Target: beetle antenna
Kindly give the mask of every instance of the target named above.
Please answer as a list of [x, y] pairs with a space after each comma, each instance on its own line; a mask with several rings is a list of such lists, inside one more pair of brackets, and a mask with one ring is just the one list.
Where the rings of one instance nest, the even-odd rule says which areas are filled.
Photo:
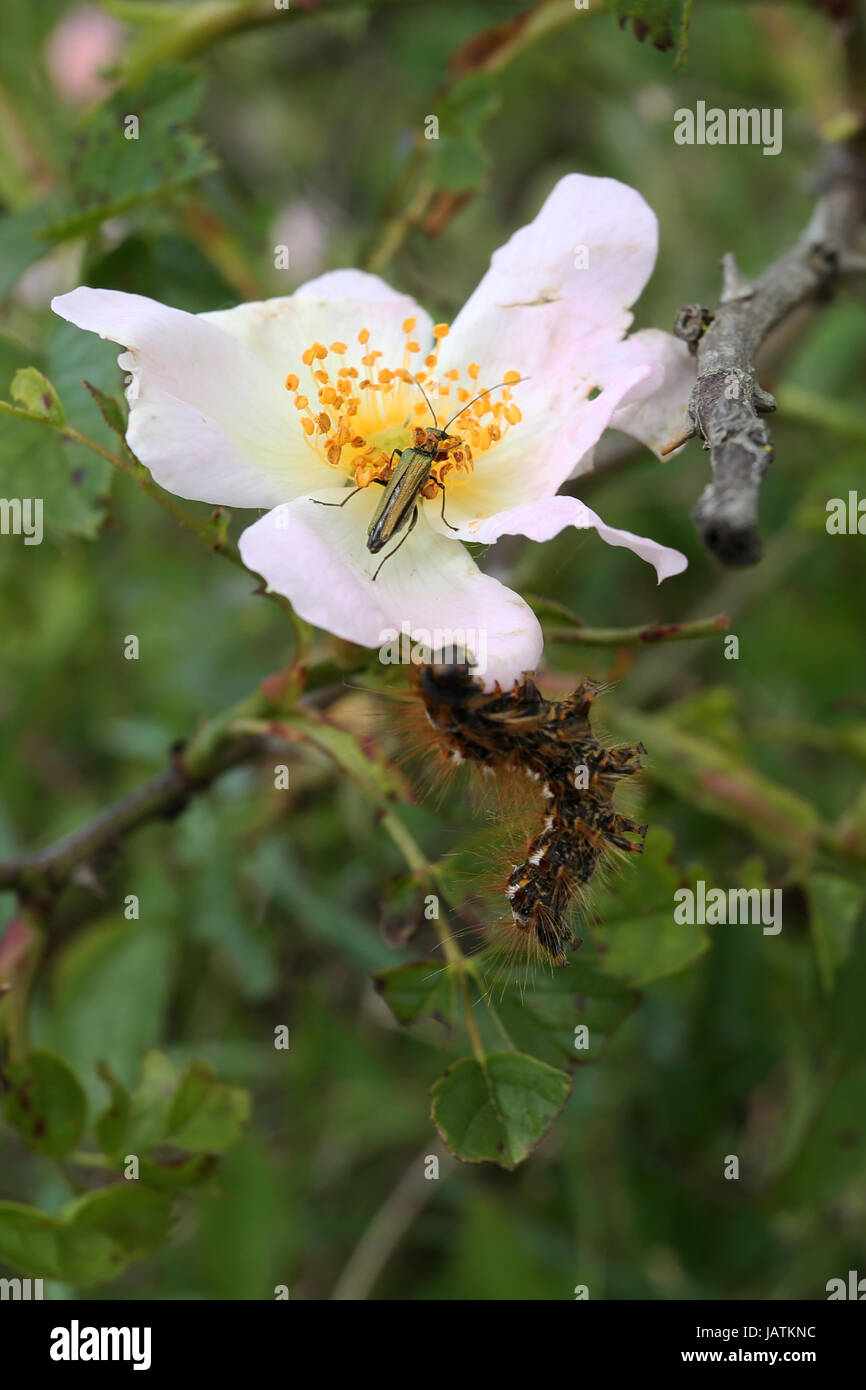
[[446, 431], [452, 422], [472, 406], [475, 402], [491, 392], [496, 390], [505, 385], [516, 385], [531, 379], [527, 377], [523, 377], [514, 382], [508, 382], [504, 381], [488, 388], [481, 392], [474, 398], [462, 406], [446, 423], [442, 430]]
[[[438, 431], [438, 421], [435, 412], [427, 394], [420, 381], [413, 377], [414, 384], [416, 384], [421, 392], [431, 412], [434, 422], [434, 426]], [[407, 418], [406, 424], [410, 423]]]

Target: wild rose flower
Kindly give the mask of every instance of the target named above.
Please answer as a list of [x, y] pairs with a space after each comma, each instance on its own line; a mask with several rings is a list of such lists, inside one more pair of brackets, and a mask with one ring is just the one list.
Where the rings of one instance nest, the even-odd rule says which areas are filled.
[[[365, 647], [379, 646], [390, 628], [486, 633], [486, 685], [506, 684], [537, 666], [543, 643], [539, 621], [519, 596], [478, 568], [462, 541], [491, 544], [506, 533], [544, 542], [568, 526], [594, 529], [608, 544], [627, 547], [655, 567], [659, 580], [682, 571], [687, 561], [677, 550], [608, 525], [581, 501], [556, 493], [565, 480], [591, 466], [591, 449], [611, 423], [657, 448], [674, 434], [683, 417], [694, 370], [683, 343], [654, 329], [624, 337], [633, 317], [628, 311], [651, 274], [657, 251], [657, 219], [637, 192], [614, 180], [571, 175], [561, 179], [534, 220], [494, 254], [490, 268], [449, 329], [377, 277], [353, 269], [326, 273], [286, 297], [193, 316], [137, 295], [83, 287], [53, 300], [56, 313], [127, 348], [118, 363], [130, 373], [128, 444], [164, 488], [180, 496], [228, 506], [271, 509], [240, 535], [240, 555], [306, 620]], [[419, 382], [457, 443], [435, 466], [418, 504], [417, 525], [395, 537], [386, 562], [367, 548], [367, 533], [396, 449], [410, 446], [415, 428], [433, 424]]]

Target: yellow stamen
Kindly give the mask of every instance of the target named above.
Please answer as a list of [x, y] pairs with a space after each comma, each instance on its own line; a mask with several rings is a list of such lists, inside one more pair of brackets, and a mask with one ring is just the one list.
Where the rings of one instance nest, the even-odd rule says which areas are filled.
[[512, 402], [510, 388], [522, 380], [516, 370], [503, 374], [503, 382], [477, 399], [481, 365], [472, 362], [463, 371], [453, 367], [436, 377], [438, 345], [449, 333], [448, 324], [436, 324], [432, 332], [437, 347], [425, 355], [422, 368], [413, 372], [408, 365], [411, 355], [421, 351], [420, 342], [409, 337], [417, 322], [407, 318], [401, 326], [406, 337], [401, 364], [376, 366], [384, 354], [372, 345], [370, 329], [362, 328], [356, 338], [364, 351], [359, 360], [363, 370], [339, 360], [331, 373], [324, 361], [330, 353], [339, 359], [350, 350], [339, 340], [327, 347], [316, 340], [300, 357], [316, 387], [314, 404], [301, 392], [298, 374], [288, 373], [284, 385], [293, 395], [307, 442], [323, 461], [363, 488], [389, 477], [393, 449], [431, 448], [436, 441], [429, 407], [419, 390], [420, 384], [435, 406], [440, 428], [449, 419], [447, 439], [442, 441], [421, 496], [439, 499], [441, 483], [447, 478], [449, 488], [472, 474], [475, 459], [499, 442], [522, 417], [519, 407]]

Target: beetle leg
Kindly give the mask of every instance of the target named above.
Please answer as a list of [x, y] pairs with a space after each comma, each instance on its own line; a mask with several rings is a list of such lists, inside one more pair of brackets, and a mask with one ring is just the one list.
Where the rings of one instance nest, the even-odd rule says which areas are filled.
[[418, 508], [416, 504], [413, 510], [412, 517], [408, 527], [405, 533], [401, 539], [391, 552], [383, 558], [373, 575], [371, 580], [375, 581], [382, 567], [387, 559], [391, 558], [404, 543], [416, 525], [418, 517]]
[[446, 490], [443, 483], [439, 480], [435, 479], [436, 484], [441, 490], [442, 495], [441, 518], [444, 524], [453, 531], [457, 531], [459, 528], [454, 526], [447, 522], [444, 513]]
[[342, 502], [337, 503], [321, 501], [317, 499], [310, 499], [317, 505], [322, 505], [328, 507], [336, 507], [341, 508], [359, 492], [363, 490], [361, 487], [355, 487]]

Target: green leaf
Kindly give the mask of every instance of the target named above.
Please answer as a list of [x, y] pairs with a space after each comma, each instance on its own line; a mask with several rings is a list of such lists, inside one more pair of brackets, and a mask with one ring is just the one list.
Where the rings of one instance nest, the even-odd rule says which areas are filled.
[[[75, 535], [92, 538], [102, 521], [105, 466], [100, 460], [95, 468], [80, 469], [75, 454], [85, 452], [67, 446], [48, 425], [4, 414], [0, 428], [0, 497], [42, 500], [43, 531], [47, 535]], [[16, 538], [23, 547], [24, 537]]]
[[[180, 67], [163, 67], [141, 91], [120, 88], [106, 104], [95, 109], [76, 138], [68, 188], [41, 203], [16, 212], [0, 220], [0, 295], [5, 294], [28, 264], [39, 259], [60, 242], [91, 232], [102, 222], [166, 194], [214, 170], [218, 166], [200, 138], [188, 126], [200, 103], [203, 83], [196, 73]], [[128, 117], [137, 117], [139, 138], [127, 138], [133, 129]]]
[[61, 1279], [61, 1259], [56, 1221], [50, 1216], [34, 1208], [13, 1202], [0, 1201], [0, 1261], [29, 1277]]
[[821, 983], [825, 993], [832, 993], [837, 969], [847, 959], [853, 938], [853, 929], [864, 904], [864, 888], [859, 884], [833, 874], [813, 873], [805, 882], [810, 911], [810, 926]]
[[458, 193], [474, 190], [481, 185], [487, 169], [488, 159], [484, 150], [476, 140], [459, 136], [443, 135], [439, 140], [430, 162], [429, 175], [435, 187], [450, 193]]
[[97, 1069], [100, 1076], [112, 1092], [109, 1106], [98, 1118], [95, 1125], [95, 1131], [97, 1139], [104, 1152], [111, 1154], [119, 1153], [123, 1144], [123, 1139], [129, 1125], [131, 1101], [128, 1092], [117, 1079], [106, 1064], [102, 1062]]
[[0, 1260], [30, 1277], [50, 1278], [85, 1287], [116, 1278], [131, 1263], [155, 1252], [168, 1239], [173, 1217], [171, 1198], [146, 1188], [136, 1181], [125, 1181], [88, 1194], [67, 1206], [56, 1217], [17, 1203], [0, 1202]]
[[142, 1052], [162, 1034], [173, 948], [169, 933], [155, 922], [145, 925], [124, 921], [101, 922], [80, 932], [56, 959], [50, 981], [51, 1008], [41, 1025], [41, 1037], [70, 1061], [92, 1098], [102, 1098], [96, 1067], [110, 1056], [112, 1070], [123, 1085], [131, 1086], [138, 1074]]
[[[607, 1040], [636, 1006], [640, 996], [636, 991], [604, 975], [593, 960], [582, 958], [579, 950], [570, 960], [568, 966], [547, 972], [539, 970], [531, 982], [508, 981], [499, 999], [494, 988], [492, 1006], [508, 1036], [520, 1051], [554, 1066], [570, 1065], [597, 1060]], [[490, 959], [489, 970], [491, 974], [499, 969], [502, 960], [494, 954]], [[485, 956], [478, 957], [479, 967], [487, 974]]]
[[6, 1092], [4, 1109], [7, 1121], [19, 1131], [25, 1144], [37, 1152], [52, 1157], [61, 1157], [75, 1148], [86, 1124], [87, 1106], [84, 1092], [73, 1072], [61, 1058], [47, 1051], [39, 1050], [30, 1053], [26, 1060], [11, 1064], [2, 1076]]
[[62, 1277], [69, 1283], [85, 1286], [101, 1283], [116, 1277], [131, 1263], [155, 1252], [165, 1243], [170, 1232], [173, 1216], [171, 1199], [134, 1181], [124, 1181], [89, 1194], [70, 1205], [60, 1215], [57, 1226], [61, 1253]]
[[375, 987], [385, 1000], [398, 1022], [405, 1025], [425, 1016], [433, 1017], [449, 1027], [453, 1021], [455, 1002], [455, 984], [452, 969], [443, 966], [441, 961], [426, 960], [410, 963], [383, 970], [373, 977]]
[[181, 1078], [169, 1112], [166, 1137], [176, 1146], [190, 1153], [221, 1153], [238, 1139], [251, 1114], [251, 1097], [241, 1088], [217, 1081], [213, 1071], [207, 1064], [194, 1060], [188, 1064]]
[[[222, 1152], [237, 1140], [251, 1113], [251, 1101], [248, 1093], [241, 1088], [220, 1082], [207, 1064], [193, 1059], [180, 1075], [168, 1055], [156, 1049], [151, 1049], [143, 1055], [140, 1084], [128, 1095], [105, 1068], [100, 1071], [112, 1091], [111, 1104], [97, 1122], [97, 1134], [107, 1153], [119, 1162], [129, 1152], [141, 1158], [151, 1151], [167, 1144], [188, 1154], [205, 1154]], [[176, 1168], [172, 1181], [175, 1186], [183, 1180], [182, 1159], [179, 1155], [163, 1163], [162, 1158], [141, 1173], [143, 1181], [159, 1174], [156, 1170]], [[201, 1165], [190, 1165], [189, 1172], [198, 1177]]]
[[318, 715], [313, 711], [299, 709], [281, 717], [280, 726], [287, 736], [297, 738], [317, 746], [334, 760], [344, 773], [378, 801], [412, 800], [411, 791], [405, 778], [378, 741], [343, 728], [322, 715]]
[[492, 1162], [510, 1170], [522, 1162], [545, 1135], [557, 1114], [563, 1109], [571, 1090], [571, 1079], [567, 1074], [532, 1057], [517, 1053], [503, 1052], [488, 1055], [483, 1063], [467, 1057], [448, 1070], [432, 1087], [432, 1116], [446, 1144], [456, 1157], [467, 1162]]
[[[602, 971], [632, 986], [640, 986], [679, 971], [696, 960], [709, 947], [708, 933], [703, 925], [681, 925], [674, 920], [674, 893], [683, 883], [684, 875], [673, 859], [674, 837], [665, 830], [651, 829], [647, 836], [644, 853], [636, 863], [627, 864], [621, 873], [600, 888], [592, 901], [593, 916], [598, 918], [599, 926], [592, 929], [592, 939], [601, 951], [598, 962]], [[685, 880], [692, 881], [703, 876], [700, 869], [691, 869]]]
[[[108, 1110], [101, 1117], [97, 1128], [100, 1138], [104, 1132], [111, 1145], [106, 1144], [106, 1151], [118, 1158], [128, 1151], [140, 1156], [164, 1140], [168, 1126], [168, 1119], [177, 1087], [178, 1073], [170, 1058], [159, 1049], [148, 1049], [141, 1058], [141, 1078], [136, 1088], [123, 1100], [119, 1098], [116, 1081], [112, 1087], [112, 1100]], [[105, 1077], [105, 1069], [101, 1068], [101, 1074]]]
[[125, 440], [127, 421], [122, 407], [116, 398], [108, 395], [86, 380], [84, 386], [96, 403], [104, 422], [121, 440]]
[[36, 367], [28, 366], [17, 371], [10, 387], [11, 398], [33, 414], [41, 416], [58, 426], [64, 426], [66, 419], [64, 411], [54, 386]]

